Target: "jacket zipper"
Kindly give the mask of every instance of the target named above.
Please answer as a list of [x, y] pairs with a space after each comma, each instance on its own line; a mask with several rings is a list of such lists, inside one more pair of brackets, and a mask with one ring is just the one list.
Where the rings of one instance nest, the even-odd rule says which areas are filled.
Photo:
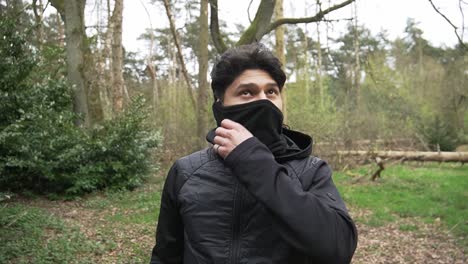
[[240, 231], [241, 223], [241, 212], [243, 196], [243, 192], [241, 186], [240, 187], [238, 182], [235, 188], [235, 200], [233, 213], [234, 217], [233, 230], [232, 236], [233, 238], [233, 242], [231, 252], [231, 263], [234, 264], [238, 264], [238, 258], [240, 246], [240, 237], [241, 229]]

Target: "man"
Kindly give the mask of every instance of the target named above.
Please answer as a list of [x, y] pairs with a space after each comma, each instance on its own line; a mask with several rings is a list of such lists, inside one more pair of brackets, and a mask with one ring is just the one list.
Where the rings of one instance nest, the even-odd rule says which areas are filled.
[[215, 99], [213, 111], [218, 127], [208, 133], [207, 139], [213, 146], [177, 160], [170, 170], [164, 186], [156, 235], [156, 245], [153, 250], [151, 262], [164, 264], [183, 263], [349, 263], [357, 245], [357, 231], [332, 180], [330, 167], [323, 161], [311, 155], [312, 139], [307, 135], [285, 128], [283, 124], [281, 91], [286, 79], [279, 60], [261, 44], [252, 44], [230, 49], [224, 53], [214, 67], [211, 74]]

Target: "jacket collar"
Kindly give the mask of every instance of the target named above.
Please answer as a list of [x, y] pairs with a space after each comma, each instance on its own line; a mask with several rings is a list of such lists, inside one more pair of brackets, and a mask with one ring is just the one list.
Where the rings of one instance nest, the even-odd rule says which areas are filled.
[[[312, 154], [312, 148], [313, 142], [312, 137], [306, 134], [296, 131], [285, 128], [283, 128], [283, 135], [287, 142], [288, 146], [286, 152], [282, 154], [275, 156], [276, 161], [281, 163], [286, 161], [300, 159], [308, 157]], [[206, 136], [206, 139], [209, 143], [214, 144], [215, 130], [216, 128], [210, 130]]]

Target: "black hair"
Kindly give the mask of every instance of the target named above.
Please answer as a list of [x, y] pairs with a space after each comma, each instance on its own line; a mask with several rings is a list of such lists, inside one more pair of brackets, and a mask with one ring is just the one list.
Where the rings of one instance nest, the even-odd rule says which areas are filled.
[[232, 48], [223, 53], [214, 66], [211, 72], [211, 85], [215, 99], [223, 99], [227, 87], [240, 75], [246, 70], [253, 69], [263, 70], [268, 73], [277, 84], [281, 90], [283, 87], [286, 80], [286, 75], [282, 69], [282, 65], [278, 58], [274, 56], [272, 52], [261, 43], [253, 43]]

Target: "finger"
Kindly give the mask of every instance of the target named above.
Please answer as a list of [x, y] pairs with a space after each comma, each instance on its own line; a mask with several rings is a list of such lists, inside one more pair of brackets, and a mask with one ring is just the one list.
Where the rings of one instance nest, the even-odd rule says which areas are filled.
[[219, 127], [215, 130], [215, 134], [218, 136], [220, 136], [226, 138], [231, 138], [232, 134], [231, 134], [230, 130], [223, 127]]
[[227, 129], [233, 129], [238, 130], [243, 127], [242, 125], [229, 119], [223, 119], [221, 123], [221, 126]]
[[227, 144], [228, 143], [226, 138], [219, 136], [215, 136], [213, 141], [214, 143], [222, 146]]
[[218, 149], [218, 152], [217, 152], [221, 157], [225, 158], [229, 153], [229, 148], [224, 146], [220, 146]]
[[214, 144], [212, 147], [215, 152], [218, 153], [219, 153], [219, 149], [221, 146], [217, 144]]

